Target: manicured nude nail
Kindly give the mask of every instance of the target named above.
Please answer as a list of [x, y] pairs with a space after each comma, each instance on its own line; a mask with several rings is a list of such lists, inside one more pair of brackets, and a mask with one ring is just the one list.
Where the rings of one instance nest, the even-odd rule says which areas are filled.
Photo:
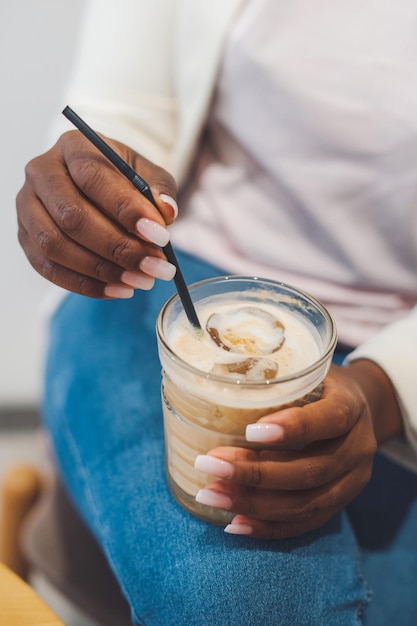
[[246, 427], [246, 441], [268, 443], [280, 441], [283, 437], [284, 433], [284, 429], [280, 426], [276, 424], [259, 423], [255, 424], [251, 424]]
[[166, 194], [160, 194], [159, 197], [163, 202], [167, 204], [173, 209], [174, 217], [175, 218], [177, 217], [178, 213], [178, 206], [176, 201], [170, 196]]
[[135, 272], [126, 270], [122, 273], [121, 278], [122, 282], [136, 289], [149, 290], [154, 286], [155, 281], [152, 277], [139, 272]]
[[223, 493], [217, 492], [210, 489], [202, 489], [198, 491], [196, 497], [196, 501], [200, 503], [205, 505], [228, 510], [232, 505], [232, 501], [230, 497]]
[[194, 466], [197, 470], [223, 478], [229, 478], [233, 476], [234, 467], [231, 463], [215, 457], [207, 455], [198, 455], [195, 460]]
[[169, 241], [170, 237], [168, 230], [156, 222], [153, 221], [146, 218], [140, 218], [136, 224], [136, 228], [139, 234], [146, 238], [150, 242], [162, 247], [166, 245]]
[[236, 524], [232, 523], [227, 525], [224, 529], [224, 532], [231, 534], [238, 535], [251, 535], [253, 531], [252, 527], [248, 525], [244, 524]]
[[114, 284], [107, 284], [104, 289], [104, 295], [110, 298], [117, 298], [128, 299], [134, 296], [134, 291], [131, 287]]
[[139, 266], [141, 270], [152, 277], [157, 278], [168, 281], [172, 279], [176, 272], [176, 268], [174, 265], [163, 259], [151, 256], [147, 256], [142, 259]]

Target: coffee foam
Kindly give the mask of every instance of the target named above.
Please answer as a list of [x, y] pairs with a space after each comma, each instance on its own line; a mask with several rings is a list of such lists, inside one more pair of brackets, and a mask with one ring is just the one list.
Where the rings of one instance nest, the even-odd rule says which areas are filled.
[[[170, 347], [182, 360], [203, 372], [220, 373], [233, 379], [240, 378], [244, 380], [246, 376], [242, 368], [234, 368], [235, 364], [250, 358], [259, 358], [261, 364], [255, 368], [251, 366], [248, 370], [251, 374], [246, 378], [253, 379], [259, 371], [259, 380], [263, 377], [262, 361], [273, 362], [277, 368], [277, 377], [286, 376], [302, 370], [313, 364], [321, 356], [314, 328], [302, 320], [301, 316], [279, 303], [271, 302], [266, 298], [259, 297], [259, 301], [254, 302], [253, 296], [259, 296], [254, 290], [246, 300], [242, 293], [217, 296], [197, 303], [196, 308], [203, 332], [193, 330], [182, 312], [168, 330], [167, 340]], [[231, 349], [227, 350], [217, 344], [206, 330], [207, 321], [214, 316], [224, 331], [227, 327], [228, 337], [232, 336]], [[264, 324], [265, 320], [274, 320], [278, 322], [275, 326]], [[278, 343], [280, 348], [270, 351], [269, 345], [272, 341], [273, 347]], [[259, 325], [256, 321], [254, 310], [260, 312]], [[239, 343], [239, 330], [246, 339]], [[230, 373], [226, 370], [232, 365]], [[238, 348], [233, 345], [234, 340]]]
[[252, 306], [238, 307], [215, 312], [207, 320], [206, 328], [213, 340], [223, 349], [240, 354], [251, 355], [269, 354], [278, 350], [281, 346], [285, 338], [284, 326], [278, 319], [261, 308]]

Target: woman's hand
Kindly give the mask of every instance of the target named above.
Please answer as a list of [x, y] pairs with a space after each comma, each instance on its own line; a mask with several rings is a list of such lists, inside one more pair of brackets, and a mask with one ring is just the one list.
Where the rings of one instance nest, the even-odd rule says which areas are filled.
[[265, 443], [265, 450], [258, 451], [229, 447], [216, 448], [196, 460], [196, 468], [223, 479], [209, 484], [196, 496], [199, 502], [238, 513], [225, 531], [232, 533], [250, 535], [257, 538], [278, 539], [296, 536], [320, 527], [359, 494], [371, 477], [373, 459], [378, 445], [401, 431], [401, 417], [392, 386], [386, 375], [374, 362], [359, 360], [344, 368], [332, 366], [325, 383], [323, 395], [319, 401], [302, 407], [286, 409], [264, 417], [247, 429], [247, 440]]
[[17, 197], [19, 240], [31, 264], [41, 275], [60, 286], [74, 292], [93, 297], [132, 297], [134, 288], [149, 289], [153, 286], [154, 278], [171, 279], [176, 270], [166, 259], [159, 247], [168, 244], [169, 234], [165, 227], [176, 217], [175, 184], [170, 175], [125, 146], [114, 141], [106, 140], [149, 184], [158, 205], [159, 211], [133, 187], [129, 181], [76, 130], [64, 134], [50, 151], [30, 161], [26, 168], [26, 180]]

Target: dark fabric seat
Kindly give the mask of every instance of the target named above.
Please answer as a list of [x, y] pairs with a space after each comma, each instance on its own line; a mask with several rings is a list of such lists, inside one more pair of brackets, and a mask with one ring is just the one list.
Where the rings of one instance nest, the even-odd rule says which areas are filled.
[[55, 477], [51, 485], [45, 489], [38, 503], [29, 514], [24, 525], [22, 536], [23, 548], [31, 569], [43, 575], [46, 580], [78, 608], [104, 626], [131, 626], [130, 609], [110, 568], [105, 557], [96, 540], [76, 510], [59, 478]]

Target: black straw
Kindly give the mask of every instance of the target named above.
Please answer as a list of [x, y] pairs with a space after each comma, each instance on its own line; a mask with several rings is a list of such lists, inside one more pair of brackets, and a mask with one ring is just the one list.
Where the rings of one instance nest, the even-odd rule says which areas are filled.
[[[150, 188], [146, 181], [123, 159], [89, 126], [67, 105], [62, 113], [84, 135], [145, 197], [158, 209]], [[201, 329], [201, 326], [174, 251], [170, 242], [162, 248], [168, 260], [176, 267], [176, 273], [174, 279], [175, 284], [189, 322], [196, 328]]]

